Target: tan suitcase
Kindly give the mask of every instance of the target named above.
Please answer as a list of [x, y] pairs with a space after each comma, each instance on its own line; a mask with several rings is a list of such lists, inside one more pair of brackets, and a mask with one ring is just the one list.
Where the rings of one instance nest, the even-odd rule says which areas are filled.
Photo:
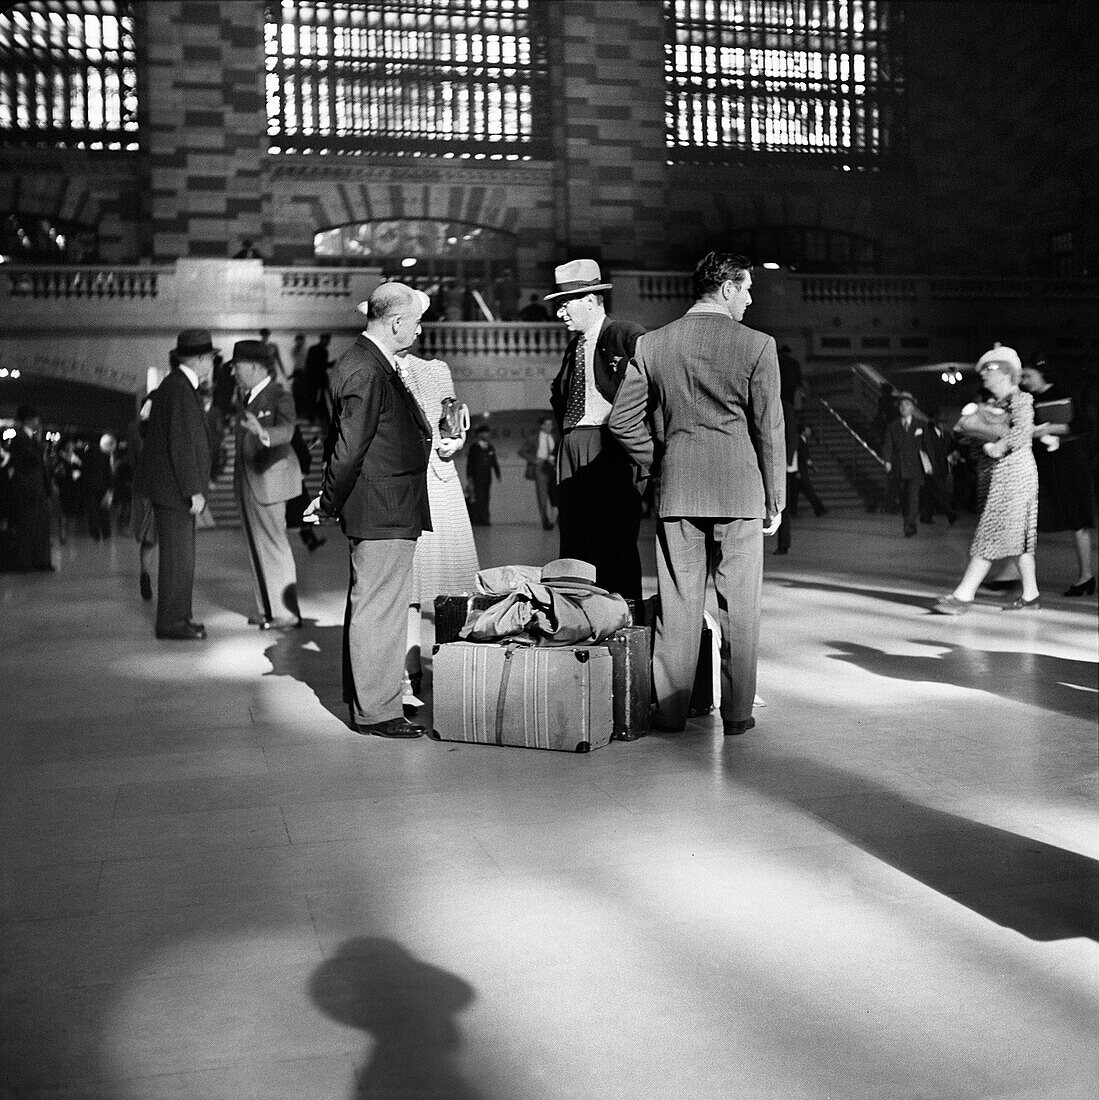
[[581, 752], [606, 746], [613, 734], [612, 659], [606, 646], [537, 647], [482, 643], [454, 642], [434, 647], [433, 679], [434, 727], [436, 739]]

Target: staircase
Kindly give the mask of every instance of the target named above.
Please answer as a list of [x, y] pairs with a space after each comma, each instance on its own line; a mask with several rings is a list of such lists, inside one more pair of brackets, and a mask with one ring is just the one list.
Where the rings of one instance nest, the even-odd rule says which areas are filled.
[[[810, 382], [812, 396], [805, 399], [800, 415], [802, 421], [812, 426], [817, 438], [812, 454], [814, 463], [813, 483], [827, 507], [861, 507], [876, 511], [883, 499], [886, 477], [880, 457], [868, 441], [869, 430], [855, 407], [851, 373], [849, 369], [812, 376]], [[826, 494], [825, 485], [831, 486], [831, 494]], [[829, 471], [828, 480], [825, 475], [826, 467]]]
[[[223, 445], [226, 456], [226, 465], [212, 485], [207, 496], [207, 510], [217, 527], [235, 528], [240, 526], [240, 518], [234, 495], [233, 482], [235, 463], [235, 441], [234, 430], [231, 426], [226, 429]], [[311, 498], [319, 492], [323, 471], [321, 457], [323, 438], [319, 428], [299, 419], [298, 426], [307, 445], [311, 446], [312, 464], [309, 474], [304, 477], [306, 489]]]

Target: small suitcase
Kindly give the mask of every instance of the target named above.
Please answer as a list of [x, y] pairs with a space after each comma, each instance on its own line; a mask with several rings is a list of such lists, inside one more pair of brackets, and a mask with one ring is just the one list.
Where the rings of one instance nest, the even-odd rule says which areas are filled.
[[434, 647], [434, 733], [435, 739], [583, 752], [602, 747], [610, 742], [613, 730], [612, 683], [612, 657], [607, 647], [524, 647], [486, 643], [453, 642]]
[[613, 731], [616, 740], [633, 741], [650, 730], [651, 682], [651, 644], [649, 627], [631, 626], [618, 631], [604, 643], [611, 653], [613, 674]]
[[439, 645], [457, 641], [470, 612], [474, 610], [483, 610], [504, 597], [498, 596], [461, 594], [459, 595], [440, 595], [435, 598], [435, 644]]

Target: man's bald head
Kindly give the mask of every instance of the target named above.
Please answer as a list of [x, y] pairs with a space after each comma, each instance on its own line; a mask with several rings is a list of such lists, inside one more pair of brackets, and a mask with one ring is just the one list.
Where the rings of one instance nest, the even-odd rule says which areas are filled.
[[411, 348], [419, 334], [419, 321], [423, 311], [422, 300], [414, 288], [398, 282], [387, 282], [378, 286], [366, 303], [367, 333], [394, 354], [399, 354]]

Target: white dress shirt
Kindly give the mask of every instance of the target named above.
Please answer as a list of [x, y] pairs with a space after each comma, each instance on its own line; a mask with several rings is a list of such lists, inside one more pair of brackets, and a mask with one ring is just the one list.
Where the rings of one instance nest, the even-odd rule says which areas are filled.
[[577, 426], [602, 426], [608, 420], [612, 407], [611, 403], [606, 400], [596, 387], [594, 375], [594, 358], [597, 341], [607, 314], [601, 309], [593, 318], [591, 325], [583, 334], [584, 343], [585, 412], [582, 418], [577, 422]]

